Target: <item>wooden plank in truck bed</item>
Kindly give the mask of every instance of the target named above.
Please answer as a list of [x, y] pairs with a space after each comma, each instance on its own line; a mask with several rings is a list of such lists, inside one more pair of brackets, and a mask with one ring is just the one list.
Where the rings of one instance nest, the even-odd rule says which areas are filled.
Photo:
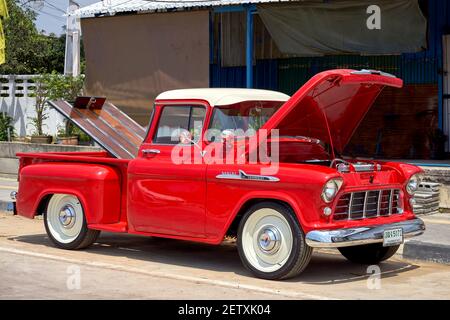
[[86, 109], [76, 108], [66, 101], [62, 100], [55, 100], [48, 103], [75, 124], [106, 150], [114, 156], [120, 159], [131, 159], [136, 157], [139, 147], [145, 136], [145, 129], [143, 128], [111, 103], [105, 103], [101, 109]]

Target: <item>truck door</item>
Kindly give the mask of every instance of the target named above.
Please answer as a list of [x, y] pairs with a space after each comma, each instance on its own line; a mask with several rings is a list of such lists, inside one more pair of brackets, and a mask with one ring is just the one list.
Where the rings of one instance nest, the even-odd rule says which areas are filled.
[[180, 236], [199, 237], [205, 237], [206, 166], [201, 159], [202, 150], [199, 143], [205, 121], [207, 106], [201, 105], [162, 105], [156, 107], [154, 123], [146, 139], [140, 149], [138, 157], [130, 162], [128, 173], [128, 213], [130, 229], [136, 231]]

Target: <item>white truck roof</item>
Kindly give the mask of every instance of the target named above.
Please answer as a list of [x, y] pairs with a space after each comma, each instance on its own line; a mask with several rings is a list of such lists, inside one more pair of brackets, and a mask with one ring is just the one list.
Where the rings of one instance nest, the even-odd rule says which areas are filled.
[[287, 101], [290, 97], [283, 93], [269, 90], [253, 89], [220, 88], [196, 88], [194, 89], [182, 89], [166, 91], [157, 96], [155, 100], [204, 100], [208, 102], [211, 107], [218, 106], [229, 105], [246, 101]]

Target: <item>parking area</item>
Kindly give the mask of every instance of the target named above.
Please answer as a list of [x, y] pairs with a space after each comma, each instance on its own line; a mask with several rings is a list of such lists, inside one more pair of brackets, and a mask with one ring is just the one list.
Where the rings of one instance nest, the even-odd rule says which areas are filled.
[[65, 299], [79, 298], [94, 299], [109, 298], [138, 299], [142, 298], [165, 299], [399, 299], [448, 299], [450, 295], [450, 267], [440, 264], [406, 261], [397, 257], [379, 265], [381, 276], [378, 282], [377, 268], [358, 265], [348, 262], [335, 251], [315, 252], [310, 264], [304, 273], [297, 278], [285, 281], [267, 281], [254, 278], [241, 264], [234, 242], [226, 242], [219, 246], [212, 246], [180, 241], [124, 235], [102, 233], [96, 244], [87, 250], [77, 251], [66, 251], [55, 248], [46, 236], [42, 219], [30, 220], [1, 211], [0, 216], [0, 299], [12, 298], [21, 299], [58, 298]]

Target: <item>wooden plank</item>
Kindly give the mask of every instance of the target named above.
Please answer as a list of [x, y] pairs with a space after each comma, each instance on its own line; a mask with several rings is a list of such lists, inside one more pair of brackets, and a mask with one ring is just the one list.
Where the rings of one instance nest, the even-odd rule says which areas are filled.
[[85, 120], [94, 126], [115, 142], [115, 143], [120, 145], [124, 148], [129, 151], [133, 154], [137, 154], [137, 150], [139, 147], [139, 140], [135, 144], [127, 138], [126, 130], [121, 131], [108, 123], [104, 118], [97, 115], [97, 113], [91, 110], [81, 109], [75, 109], [83, 116]]
[[135, 145], [139, 145], [143, 142], [143, 138], [139, 136], [136, 132], [130, 130], [126, 127], [122, 125], [119, 121], [110, 114], [104, 110], [89, 110], [97, 116], [100, 117], [108, 124], [113, 128], [120, 132]]
[[62, 100], [48, 102], [53, 107], [78, 126], [111, 154], [120, 159], [132, 159], [137, 155], [139, 147], [143, 140], [145, 134], [145, 130], [114, 106], [110, 104], [103, 110], [78, 109], [74, 107], [67, 102]]
[[110, 115], [117, 119], [123, 126], [127, 127], [138, 135], [142, 140], [144, 139], [146, 134], [146, 130], [136, 122], [129, 117], [129, 116], [119, 109], [114, 105], [113, 104], [106, 101], [103, 107], [103, 110], [107, 111]]

